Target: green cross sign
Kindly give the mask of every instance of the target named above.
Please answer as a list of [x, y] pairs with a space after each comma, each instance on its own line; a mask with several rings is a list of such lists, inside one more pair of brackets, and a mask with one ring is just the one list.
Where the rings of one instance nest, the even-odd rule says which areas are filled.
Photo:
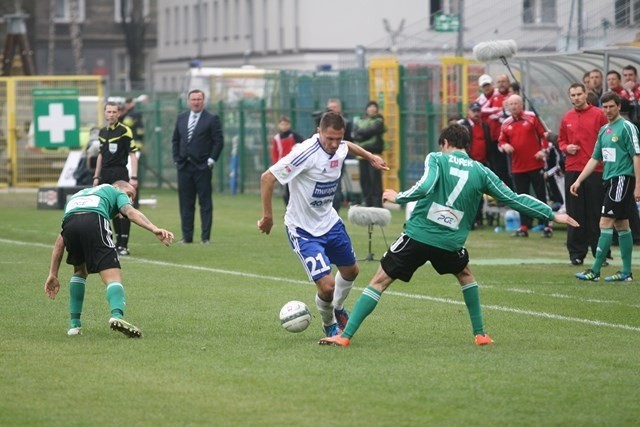
[[80, 120], [78, 94], [78, 89], [72, 88], [35, 88], [32, 92], [34, 105], [35, 145], [42, 148], [79, 147]]

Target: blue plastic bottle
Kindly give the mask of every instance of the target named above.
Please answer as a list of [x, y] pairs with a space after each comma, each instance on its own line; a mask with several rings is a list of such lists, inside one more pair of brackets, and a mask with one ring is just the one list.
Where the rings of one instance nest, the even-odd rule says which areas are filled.
[[520, 220], [520, 216], [518, 212], [513, 210], [508, 210], [504, 215], [505, 223], [505, 227], [506, 231], [516, 231], [520, 229], [521, 224]]

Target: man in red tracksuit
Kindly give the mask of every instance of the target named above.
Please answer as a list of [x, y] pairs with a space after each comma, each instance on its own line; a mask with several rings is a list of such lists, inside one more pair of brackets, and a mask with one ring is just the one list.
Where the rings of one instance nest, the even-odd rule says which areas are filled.
[[[503, 122], [499, 142], [499, 149], [506, 153], [511, 154], [511, 169], [516, 193], [528, 194], [529, 188], [533, 187], [537, 199], [546, 203], [546, 192], [544, 176], [545, 157], [548, 143], [543, 125], [534, 112], [524, 111], [523, 99], [518, 95], [512, 95], [505, 101], [512, 115]], [[528, 237], [528, 231], [532, 226], [532, 218], [521, 214], [521, 228], [515, 232], [514, 237]], [[544, 237], [551, 237], [551, 228], [546, 227], [544, 231]]]
[[560, 126], [558, 138], [559, 149], [566, 155], [565, 166], [565, 192], [567, 196], [565, 202], [566, 212], [581, 224], [578, 228], [568, 227], [567, 234], [567, 247], [571, 264], [576, 265], [582, 265], [590, 247], [595, 259], [597, 245], [600, 234], [600, 209], [604, 195], [604, 189], [602, 183], [602, 164], [600, 164], [592, 174], [581, 183], [582, 190], [575, 196], [570, 195], [569, 189], [576, 180], [592, 156], [600, 128], [609, 122], [602, 110], [587, 103], [587, 89], [582, 83], [574, 83], [569, 88], [568, 93], [574, 108], [570, 110], [563, 116]]
[[[271, 155], [273, 164], [277, 163], [282, 158], [290, 152], [295, 144], [305, 141], [304, 138], [296, 132], [291, 129], [291, 120], [286, 116], [280, 116], [278, 124], [279, 133], [274, 136], [272, 143]], [[289, 186], [285, 184], [282, 189], [282, 194], [285, 206], [287, 206], [290, 197]]]

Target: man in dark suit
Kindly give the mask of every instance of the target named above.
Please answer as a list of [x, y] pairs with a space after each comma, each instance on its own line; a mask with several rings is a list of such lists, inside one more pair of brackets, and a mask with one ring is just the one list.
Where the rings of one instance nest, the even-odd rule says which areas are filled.
[[200, 90], [191, 90], [188, 95], [190, 111], [182, 113], [178, 116], [172, 139], [173, 159], [177, 167], [179, 202], [183, 243], [193, 243], [193, 237], [196, 194], [200, 207], [202, 230], [201, 239], [204, 244], [209, 244], [213, 215], [212, 188], [212, 169], [221, 154], [224, 144], [221, 122], [218, 116], [210, 113], [204, 109], [205, 101], [205, 94]]

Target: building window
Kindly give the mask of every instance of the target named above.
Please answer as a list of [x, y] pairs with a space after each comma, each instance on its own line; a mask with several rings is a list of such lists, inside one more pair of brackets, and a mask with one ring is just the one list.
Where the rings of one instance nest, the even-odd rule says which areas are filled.
[[165, 25], [163, 30], [164, 32], [165, 43], [167, 46], [170, 42], [171, 33], [170, 28], [171, 28], [170, 24], [171, 20], [171, 10], [172, 9], [168, 8], [165, 11]]
[[615, 23], [617, 27], [639, 26], [640, 22], [640, 0], [615, 0]]
[[523, 23], [528, 24], [557, 24], [556, 13], [556, 0], [523, 0]]
[[279, 0], [278, 3], [278, 51], [283, 51], [284, 47], [284, 37], [285, 39], [283, 18], [284, 14], [283, 5], [283, 0]]
[[206, 2], [202, 4], [203, 9], [201, 14], [200, 15], [200, 24], [201, 40], [207, 40], [209, 36], [209, 27], [208, 23], [207, 18], [209, 14], [208, 7], [208, 2]]
[[[114, 0], [114, 19], [116, 23], [122, 23], [122, 3], [124, 3], [126, 22], [130, 22], [131, 18], [132, 9], [134, 0]], [[143, 0], [142, 7], [143, 5], [143, 16], [146, 20], [149, 16], [150, 10], [150, 0]]]
[[263, 51], [264, 53], [268, 52], [269, 42], [268, 44], [269, 39], [268, 26], [267, 13], [265, 12], [269, 9], [267, 9], [267, 4], [268, 0], [263, 0], [262, 9], [263, 23], [262, 27], [263, 33]]
[[219, 36], [219, 24], [218, 26], [219, 18], [219, 2], [218, 0], [214, 0], [213, 5], [213, 17], [212, 21], [213, 25], [212, 24], [213, 30], [213, 41], [217, 41]]
[[184, 32], [183, 37], [184, 43], [188, 43], [189, 35], [189, 29], [190, 25], [189, 18], [189, 6], [184, 6], [184, 18], [183, 16], [184, 22], [184, 29], [183, 27]]
[[180, 8], [176, 6], [174, 9], [174, 22], [175, 24], [173, 29], [174, 33], [174, 44], [178, 44], [179, 42], [180, 28], [180, 18], [179, 16]]
[[223, 38], [224, 40], [228, 40], [229, 36], [229, 0], [223, 0]]
[[234, 37], [235, 39], [239, 39], [241, 30], [240, 27], [240, 1], [238, 0], [234, 0], [234, 34], [235, 32]]
[[202, 18], [200, 14], [199, 5], [195, 4], [193, 7], [193, 42], [198, 42], [201, 36], [202, 28]]
[[[70, 2], [71, 4], [71, 0], [55, 0], [54, 21], [57, 23], [70, 23], [72, 20]], [[85, 19], [85, 0], [76, 0], [78, 6], [76, 18], [77, 22], [83, 22]]]

